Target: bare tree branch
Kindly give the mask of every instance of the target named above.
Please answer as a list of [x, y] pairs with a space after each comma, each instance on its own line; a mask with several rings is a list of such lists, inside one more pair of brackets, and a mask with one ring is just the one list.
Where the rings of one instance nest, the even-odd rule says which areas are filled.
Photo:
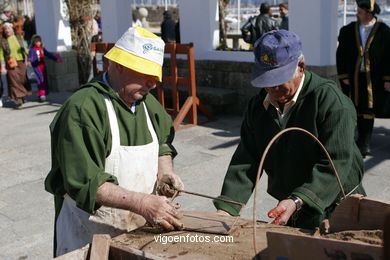
[[93, 5], [99, 2], [95, 0], [64, 0], [68, 8], [69, 22], [70, 22], [72, 38], [72, 48], [76, 50], [77, 56], [78, 65], [79, 73], [79, 81], [81, 85], [87, 82], [90, 73], [91, 65], [91, 36], [88, 28], [94, 16], [94, 11], [92, 7]]
[[219, 48], [223, 50], [227, 48], [227, 40], [226, 25], [225, 21], [226, 13], [226, 8], [229, 3], [229, 0], [218, 0], [219, 14], [219, 39], [220, 44]]

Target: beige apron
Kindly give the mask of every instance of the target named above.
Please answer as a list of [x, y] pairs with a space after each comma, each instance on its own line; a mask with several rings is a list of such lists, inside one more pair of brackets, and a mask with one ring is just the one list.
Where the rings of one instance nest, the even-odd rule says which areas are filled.
[[[74, 201], [66, 194], [59, 216], [56, 223], [57, 245], [56, 254], [58, 256], [74, 250], [83, 246], [91, 242], [93, 234], [109, 234], [113, 237], [118, 235], [124, 232], [133, 230], [145, 224], [145, 219], [139, 215], [129, 211], [102, 206], [96, 211], [95, 215], [91, 215], [77, 207]], [[159, 147], [157, 137], [147, 111], [145, 104], [144, 105], [148, 128], [153, 140], [150, 144], [137, 146], [120, 146], [120, 140], [119, 129], [116, 114], [111, 101], [106, 95], [105, 100], [109, 118], [112, 137], [112, 147], [110, 155], [105, 159], [105, 171], [117, 177], [120, 186], [132, 191], [147, 193], [152, 194], [157, 177], [158, 157]]]

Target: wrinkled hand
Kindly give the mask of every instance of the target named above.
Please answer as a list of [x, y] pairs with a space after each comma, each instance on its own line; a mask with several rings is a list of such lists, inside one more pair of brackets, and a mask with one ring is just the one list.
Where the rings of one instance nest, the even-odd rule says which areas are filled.
[[389, 92], [390, 92], [390, 82], [385, 82], [384, 85], [385, 90]]
[[350, 85], [349, 79], [343, 79], [342, 82], [346, 85]]
[[162, 227], [166, 230], [172, 231], [176, 229], [180, 230], [183, 229], [183, 224], [178, 220], [182, 218], [182, 215], [177, 209], [173, 203], [165, 197], [161, 196], [152, 195], [146, 194], [140, 202], [139, 209], [138, 213], [144, 217], [147, 221], [154, 226], [158, 225]]
[[157, 192], [159, 195], [163, 195], [168, 197], [172, 197], [174, 194], [176, 190], [184, 190], [184, 185], [179, 176], [172, 172], [168, 173], [164, 173], [158, 180], [157, 185]]
[[268, 217], [270, 218], [274, 218], [274, 219], [271, 224], [286, 225], [288, 221], [296, 209], [296, 205], [292, 199], [287, 199], [279, 202], [277, 206], [268, 212]]

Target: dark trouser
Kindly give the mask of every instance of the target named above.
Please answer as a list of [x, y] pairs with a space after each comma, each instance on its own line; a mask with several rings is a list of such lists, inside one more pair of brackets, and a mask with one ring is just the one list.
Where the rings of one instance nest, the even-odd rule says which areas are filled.
[[363, 157], [363, 158], [368, 155], [370, 154], [370, 144], [373, 128], [374, 122], [374, 118], [366, 119], [368, 118], [363, 118], [363, 116], [358, 116], [357, 123], [358, 137], [356, 142], [358, 146]]

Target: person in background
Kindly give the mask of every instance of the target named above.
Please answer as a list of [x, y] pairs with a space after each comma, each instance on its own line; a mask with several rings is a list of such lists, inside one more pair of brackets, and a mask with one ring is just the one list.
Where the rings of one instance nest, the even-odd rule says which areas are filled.
[[16, 109], [22, 109], [22, 106], [25, 101], [25, 97], [31, 94], [31, 87], [27, 78], [26, 64], [28, 59], [27, 48], [25, 45], [24, 38], [20, 35], [14, 35], [13, 25], [7, 22], [3, 24], [3, 38], [1, 39], [0, 54], [0, 66], [1, 74], [7, 74], [8, 90], [10, 99], [14, 102]]
[[113, 237], [143, 226], [146, 222], [170, 230], [181, 228], [180, 214], [166, 196], [174, 196], [174, 190], [184, 190], [184, 185], [173, 169], [173, 159], [177, 153], [172, 144], [174, 133], [172, 118], [155, 98], [149, 93], [162, 79], [162, 68], [164, 57], [164, 42], [157, 36], [141, 27], [134, 27], [128, 29], [110, 50], [105, 55], [109, 62], [106, 72], [84, 85], [67, 100], [58, 112], [50, 125], [52, 152], [52, 167], [45, 181], [45, 189], [54, 195], [55, 203], [55, 251], [57, 256], [84, 246], [91, 242], [94, 234], [109, 234]]
[[261, 36], [267, 32], [278, 29], [278, 24], [276, 20], [272, 18], [272, 15], [270, 5], [267, 3], [262, 3], [260, 6], [260, 13], [257, 17], [255, 22], [255, 26], [256, 36], [255, 40], [259, 39]]
[[[356, 125], [356, 112], [350, 99], [344, 95], [333, 81], [322, 78], [306, 69], [300, 40], [298, 36], [290, 31], [278, 30], [266, 33], [255, 43], [254, 50], [255, 62], [252, 75], [252, 85], [263, 89], [250, 100], [241, 128], [240, 142], [231, 160], [222, 188], [221, 198], [246, 203], [252, 193], [256, 180], [259, 161], [272, 138], [282, 130], [291, 127], [300, 127], [310, 132], [320, 140], [330, 154], [339, 175], [345, 194], [359, 193], [365, 195], [362, 185], [363, 171], [363, 160], [354, 141], [354, 133]], [[291, 131], [281, 136], [271, 147], [265, 161], [264, 170], [268, 177], [267, 192], [280, 202], [268, 212], [268, 217], [274, 219], [272, 223], [310, 229], [320, 226], [323, 220], [329, 217], [343, 196], [332, 168], [324, 153], [310, 136], [297, 131]], [[240, 209], [234, 205], [218, 201], [213, 201], [220, 214], [237, 215]]]
[[13, 25], [14, 31], [16, 35], [20, 35], [24, 37], [23, 24], [24, 24], [23, 17], [24, 16], [16, 16], [15, 21], [14, 20]]
[[356, 141], [362, 155], [364, 157], [371, 154], [370, 144], [374, 123], [374, 117], [390, 117], [390, 112], [386, 106], [386, 102], [389, 98], [390, 84], [390, 28], [375, 16], [380, 13], [380, 7], [376, 4], [374, 0], [357, 0], [357, 21], [349, 24], [341, 28], [338, 39], [338, 46], [336, 54], [336, 59], [338, 78], [344, 93], [352, 99], [358, 114], [357, 127], [358, 136]]
[[61, 58], [57, 53], [57, 55], [50, 53], [52, 52], [47, 51], [43, 44], [41, 37], [38, 35], [34, 35], [31, 40], [31, 45], [29, 51], [29, 60], [33, 68], [38, 80], [38, 91], [37, 95], [39, 99], [39, 102], [45, 102], [48, 94], [48, 89], [47, 74], [45, 61], [45, 57], [49, 58], [57, 62], [61, 62]]
[[289, 24], [288, 11], [289, 13], [288, 7], [288, 3], [282, 3], [280, 4], [279, 5], [279, 10], [281, 19], [281, 23], [280, 24], [279, 29], [289, 30]]
[[96, 21], [98, 25], [98, 33], [102, 33], [102, 27], [101, 16], [101, 12], [99, 11], [97, 11], [94, 17], [94, 18]]
[[23, 30], [24, 32], [24, 38], [27, 42], [28, 46], [30, 46], [31, 42], [31, 40], [32, 36], [36, 34], [35, 24], [35, 20], [30, 18], [29, 16], [25, 15], [24, 18]]
[[167, 10], [163, 12], [163, 21], [161, 24], [161, 37], [164, 41], [165, 43], [169, 43], [177, 41], [176, 40], [176, 24], [175, 20], [172, 19], [172, 13], [169, 11]]
[[98, 33], [96, 35], [92, 36], [92, 37], [91, 41], [94, 42], [102, 42], [102, 30], [101, 15], [100, 11], [97, 11], [94, 17], [94, 21], [95, 19], [97, 26], [98, 24]]

